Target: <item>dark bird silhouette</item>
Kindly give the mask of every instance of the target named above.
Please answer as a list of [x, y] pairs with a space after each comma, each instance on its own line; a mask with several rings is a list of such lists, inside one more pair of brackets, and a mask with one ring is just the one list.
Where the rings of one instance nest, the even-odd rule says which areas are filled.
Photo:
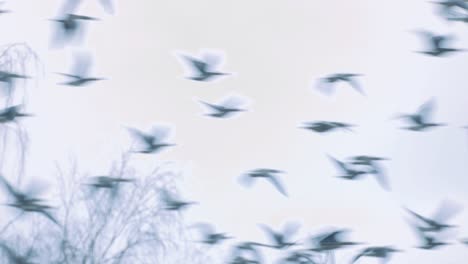
[[114, 198], [117, 194], [120, 184], [123, 183], [133, 182], [134, 180], [135, 179], [126, 178], [122, 178], [107, 176], [94, 176], [96, 177], [91, 177], [91, 182], [87, 183], [86, 184], [93, 188], [95, 189], [93, 190], [102, 189], [106, 189], [110, 191], [112, 195]]
[[269, 226], [265, 225], [259, 225], [260, 227], [265, 233], [268, 237], [271, 242], [271, 244], [259, 244], [259, 245], [272, 248], [279, 249], [285, 249], [298, 244], [295, 242], [291, 241], [291, 237], [297, 232], [300, 226], [298, 224], [292, 223], [286, 223], [282, 231], [276, 231], [270, 228]]
[[354, 169], [349, 165], [330, 156], [328, 156], [328, 157], [340, 171], [340, 172], [344, 174], [336, 177], [350, 180], [354, 180], [359, 178], [364, 175], [367, 174], [367, 171]]
[[387, 158], [373, 156], [359, 155], [361, 156], [356, 156], [350, 157], [350, 163], [354, 165], [358, 165], [371, 166], [377, 161], [384, 161], [389, 159]]
[[262, 178], [268, 180], [279, 192], [285, 196], [287, 196], [287, 193], [280, 181], [277, 174], [282, 173], [283, 173], [283, 171], [272, 169], [260, 168], [262, 169], [256, 169], [249, 172], [241, 176], [240, 181], [240, 183], [244, 185], [249, 186], [257, 179]]
[[428, 250], [436, 249], [441, 247], [443, 246], [450, 245], [450, 243], [445, 242], [437, 240], [434, 235], [429, 235], [424, 231], [417, 227], [417, 232], [421, 240], [422, 244], [417, 247], [418, 248]]
[[39, 264], [36, 262], [31, 261], [32, 256], [33, 258], [34, 252], [32, 248], [31, 248], [23, 255], [19, 255], [16, 250], [14, 250], [3, 242], [1, 244], [0, 242], [0, 246], [3, 250], [5, 252], [10, 264]]
[[65, 73], [57, 73], [69, 78], [70, 80], [66, 82], [59, 84], [64, 85], [73, 86], [78, 87], [85, 86], [91, 83], [106, 79], [99, 77], [90, 77], [91, 60], [91, 56], [82, 54], [75, 56], [75, 62], [72, 69], [72, 73], [69, 74]]
[[175, 146], [175, 144], [163, 142], [168, 138], [171, 130], [167, 127], [159, 126], [154, 126], [150, 133], [145, 133], [139, 130], [132, 128], [128, 128], [129, 132], [134, 136], [143, 147], [143, 150], [134, 151], [137, 153], [142, 153], [147, 154], [156, 153], [160, 151], [164, 148]]
[[439, 123], [433, 123], [430, 121], [431, 115], [434, 110], [435, 106], [435, 100], [430, 100], [426, 102], [421, 106], [420, 106], [416, 113], [412, 114], [406, 114], [396, 117], [400, 119], [404, 119], [411, 124], [407, 127], [402, 127], [402, 129], [410, 130], [415, 131], [425, 131], [431, 128], [443, 126], [447, 124]]
[[233, 238], [229, 236], [225, 233], [216, 232], [214, 227], [210, 224], [202, 223], [201, 223], [194, 225], [194, 226], [199, 228], [203, 236], [203, 240], [199, 242], [204, 243], [210, 245], [214, 245], [222, 243], [225, 240]]
[[348, 241], [344, 241], [343, 235], [349, 231], [345, 229], [341, 229], [330, 232], [324, 234], [312, 237], [310, 240], [314, 246], [308, 250], [317, 252], [330, 251], [340, 249], [351, 246], [363, 244], [361, 243]]
[[453, 37], [448, 35], [437, 35], [433, 33], [426, 31], [419, 31], [417, 32], [425, 38], [429, 45], [429, 49], [424, 51], [418, 51], [416, 52], [432, 56], [440, 57], [456, 52], [464, 51], [464, 49], [461, 49], [448, 47], [444, 44], [449, 41], [453, 39]]
[[291, 252], [278, 263], [283, 264], [318, 264], [322, 262], [317, 261], [315, 256], [309, 252], [302, 250], [297, 250], [292, 252]]
[[231, 96], [221, 101], [220, 103], [216, 104], [211, 104], [203, 101], [199, 101], [203, 104], [208, 107], [212, 110], [212, 112], [205, 115], [207, 115], [212, 117], [221, 118], [226, 118], [230, 117], [234, 114], [240, 112], [246, 111], [248, 110], [244, 109], [240, 107], [245, 103], [239, 98]]
[[347, 73], [337, 73], [335, 74], [329, 75], [319, 79], [319, 82], [317, 88], [318, 89], [322, 92], [326, 94], [331, 94], [333, 91], [333, 85], [337, 83], [338, 82], [344, 82], [349, 84], [350, 86], [363, 95], [364, 95], [364, 92], [357, 81], [356, 82], [355, 77], [363, 76], [361, 74]]
[[231, 73], [220, 72], [214, 68], [218, 65], [220, 61], [219, 57], [212, 54], [205, 54], [204, 59], [199, 59], [184, 55], [181, 57], [188, 62], [192, 69], [194, 75], [186, 78], [197, 81], [208, 81], [212, 80], [217, 77], [228, 75]]
[[83, 21], [95, 21], [99, 19], [87, 16], [72, 14], [69, 13], [61, 18], [55, 19], [50, 20], [58, 24], [55, 31], [53, 39], [53, 45], [57, 45], [60, 46], [67, 43], [71, 41], [81, 34], [83, 25], [82, 24]]
[[305, 122], [301, 128], [313, 131], [319, 133], [324, 133], [333, 131], [339, 129], [350, 131], [351, 131], [351, 127], [355, 126], [350, 124], [338, 122], [320, 121], [316, 121], [318, 122]]
[[33, 114], [24, 113], [20, 111], [21, 106], [20, 105], [17, 105], [9, 107], [0, 110], [0, 123], [4, 123], [3, 124], [11, 122], [16, 122], [18, 118], [27, 117], [33, 116], [31, 115]]
[[353, 263], [363, 257], [372, 257], [381, 259], [381, 263], [387, 263], [393, 253], [397, 252], [401, 252], [402, 251], [389, 246], [385, 246], [383, 247], [368, 247], [362, 250], [359, 254], [354, 257], [351, 263]]
[[197, 204], [194, 202], [185, 201], [178, 199], [172, 195], [166, 190], [162, 190], [161, 195], [162, 201], [165, 205], [165, 209], [171, 211], [179, 211], [187, 208], [192, 205]]
[[443, 6], [444, 7], [451, 8], [456, 7], [468, 10], [468, 4], [466, 1], [462, 0], [445, 0], [443, 1], [432, 1], [431, 3]]
[[431, 218], [425, 217], [407, 208], [404, 209], [419, 221], [420, 225], [418, 225], [419, 230], [423, 232], [439, 232], [449, 228], [453, 228], [457, 226], [451, 225], [446, 223], [449, 219], [453, 217], [461, 211], [461, 207], [452, 202], [448, 201], [442, 201], [435, 213]]
[[35, 197], [37, 194], [43, 190], [42, 186], [37, 185], [29, 187], [27, 192], [21, 192], [17, 189], [12, 186], [3, 176], [0, 176], [0, 180], [5, 189], [14, 201], [5, 205], [16, 208], [25, 212], [34, 212], [43, 215], [56, 224], [60, 225], [56, 219], [47, 211], [53, 207], [46, 205], [42, 199]]
[[254, 242], [242, 242], [237, 244], [232, 247], [233, 253], [232, 251], [233, 258], [230, 264], [258, 264], [263, 263], [263, 258], [260, 252], [257, 247], [262, 245], [262, 244]]

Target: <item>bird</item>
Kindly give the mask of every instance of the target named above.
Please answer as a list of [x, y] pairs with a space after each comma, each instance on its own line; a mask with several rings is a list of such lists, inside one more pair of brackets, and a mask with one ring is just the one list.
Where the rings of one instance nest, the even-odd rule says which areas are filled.
[[445, 0], [443, 1], [431, 1], [431, 3], [441, 5], [441, 6], [450, 8], [455, 7], [461, 8], [467, 10], [468, 10], [468, 4], [466, 1], [462, 0]]
[[350, 131], [351, 131], [351, 127], [355, 126], [350, 124], [339, 122], [321, 121], [317, 121], [315, 122], [309, 122], [303, 123], [303, 126], [299, 128], [301, 128], [313, 131], [319, 133], [324, 133], [333, 131], [339, 129]]
[[16, 122], [18, 117], [19, 118], [28, 117], [32, 116], [32, 114], [26, 113], [20, 111], [21, 105], [16, 105], [8, 107], [7, 107], [1, 110], [0, 111], [0, 123], [4, 123]]
[[169, 136], [170, 130], [168, 127], [158, 126], [154, 126], [149, 134], [141, 131], [134, 128], [127, 128], [131, 135], [135, 137], [144, 148], [141, 150], [133, 151], [137, 153], [149, 154], [156, 153], [160, 151], [164, 148], [175, 146], [175, 144], [163, 142]]
[[289, 196], [288, 195], [284, 187], [281, 183], [279, 179], [277, 174], [283, 173], [285, 172], [278, 170], [274, 169], [262, 168], [258, 168], [260, 169], [255, 169], [248, 172], [241, 176], [240, 180], [241, 184], [246, 185], [248, 186], [252, 184], [255, 179], [262, 178], [268, 180], [279, 192], [285, 196]]
[[[4, 14], [9, 13], [12, 11], [5, 9], [0, 9], [0, 14]], [[1, 3], [0, 1], [0, 6], [2, 6], [6, 3], [3, 1]]]
[[5, 82], [9, 84], [11, 84], [12, 83], [14, 79], [29, 79], [30, 77], [25, 75], [13, 73], [12, 72], [0, 70], [0, 82]]
[[56, 32], [53, 39], [53, 45], [62, 45], [72, 40], [78, 36], [82, 29], [82, 21], [97, 21], [98, 19], [94, 17], [79, 15], [68, 13], [61, 18], [51, 19], [49, 20], [57, 23], [57, 27]]
[[172, 195], [166, 190], [164, 188], [161, 193], [162, 202], [164, 203], [165, 207], [166, 210], [173, 211], [179, 211], [187, 208], [191, 205], [195, 204], [195, 202], [183, 201], [176, 198]]
[[310, 240], [314, 247], [307, 249], [310, 251], [321, 252], [326, 251], [330, 251], [350, 246], [358, 245], [363, 244], [358, 242], [344, 241], [342, 238], [343, 234], [349, 232], [347, 229], [340, 229], [313, 237]]
[[10, 264], [38, 264], [37, 262], [33, 262], [30, 260], [34, 254], [33, 248], [32, 247], [23, 255], [19, 255], [15, 249], [14, 251], [11, 247], [7, 246], [5, 242], [1, 242], [3, 243], [0, 243], [0, 246], [3, 250], [5, 252]]
[[388, 246], [383, 246], [379, 247], [368, 247], [360, 251], [360, 253], [354, 257], [351, 263], [355, 262], [362, 257], [369, 257], [380, 258], [382, 263], [386, 263], [390, 258], [393, 253], [397, 252], [401, 252], [401, 250], [393, 248], [394, 247]]
[[194, 73], [194, 75], [186, 78], [196, 81], [210, 81], [218, 77], [230, 75], [230, 73], [221, 72], [214, 69], [219, 63], [220, 59], [219, 57], [212, 54], [205, 54], [204, 59], [200, 59], [194, 58], [190, 56], [182, 55], [182, 57], [191, 67]]
[[105, 80], [105, 78], [97, 77], [90, 77], [89, 73], [91, 65], [91, 56], [83, 54], [75, 55], [75, 61], [72, 69], [72, 73], [56, 73], [64, 76], [69, 78], [69, 81], [62, 83], [58, 83], [61, 85], [65, 85], [77, 87], [81, 87], [97, 81]]
[[356, 156], [350, 157], [350, 163], [354, 165], [361, 165], [370, 166], [376, 162], [377, 161], [384, 161], [389, 159], [387, 158], [386, 158], [374, 156], [360, 155], [361, 156]]
[[335, 73], [337, 74], [332, 74], [319, 79], [317, 89], [327, 94], [333, 93], [333, 89], [332, 85], [338, 82], [344, 82], [349, 84], [353, 88], [357, 91], [363, 95], [364, 95], [364, 92], [357, 81], [354, 79], [357, 77], [362, 76], [362, 74], [350, 73]]
[[419, 230], [423, 232], [439, 232], [449, 228], [454, 228], [457, 226], [444, 223], [454, 216], [460, 212], [461, 208], [454, 203], [447, 200], [441, 202], [439, 206], [434, 215], [430, 218], [421, 215], [405, 207], [404, 209], [410, 214], [416, 218], [423, 225], [418, 225]]
[[199, 242], [210, 245], [214, 245], [222, 243], [225, 240], [233, 238], [229, 236], [225, 233], [222, 233], [216, 232], [214, 227], [210, 224], [204, 223], [200, 223], [195, 225], [193, 225], [199, 228], [203, 236], [204, 237], [202, 241]]
[[428, 250], [436, 249], [441, 247], [443, 246], [450, 245], [450, 243], [445, 242], [437, 240], [433, 235], [427, 235], [427, 233], [422, 230], [418, 228], [416, 229], [418, 229], [417, 233], [419, 234], [421, 241], [422, 239], [422, 244], [416, 247], [418, 248]]
[[452, 48], [445, 46], [445, 43], [452, 39], [453, 39], [453, 37], [449, 35], [437, 35], [431, 32], [427, 31], [420, 31], [416, 32], [418, 33], [424, 37], [429, 44], [430, 48], [428, 50], [422, 51], [418, 51], [416, 52], [436, 57], [440, 57], [456, 52], [464, 51], [464, 49]]
[[276, 249], [285, 249], [298, 244], [299, 243], [290, 241], [291, 237], [298, 231], [299, 227], [299, 225], [294, 223], [287, 223], [281, 232], [276, 231], [269, 227], [269, 226], [261, 224], [260, 227], [265, 233], [268, 237], [272, 244], [261, 244], [261, 246], [263, 246]]
[[111, 191], [112, 197], [116, 197], [120, 184], [123, 183], [133, 182], [134, 180], [135, 179], [126, 178], [122, 178], [107, 176], [93, 176], [95, 177], [91, 177], [91, 182], [85, 184], [88, 185], [94, 189], [93, 191], [95, 191], [98, 189], [106, 189]]
[[263, 245], [259, 243], [247, 241], [248, 242], [241, 242], [233, 246], [232, 249], [233, 260], [229, 263], [234, 264], [249, 264], [247, 263], [258, 264], [263, 263], [262, 258], [263, 260], [262, 255], [260, 251], [259, 251], [257, 247]]
[[210, 108], [211, 112], [207, 114], [206, 115], [217, 118], [227, 118], [238, 112], [248, 111], [247, 110], [239, 107], [243, 104], [243, 101], [239, 98], [231, 96], [223, 100], [219, 103], [217, 104], [213, 104], [202, 101], [199, 102]]
[[426, 102], [420, 106], [416, 113], [410, 114], [405, 114], [397, 116], [398, 119], [404, 119], [411, 124], [406, 127], [401, 128], [404, 129], [418, 132], [427, 130], [433, 128], [447, 125], [443, 123], [434, 123], [430, 121], [431, 115], [434, 110], [435, 106], [435, 102], [433, 99]]
[[59, 226], [60, 226], [59, 222], [47, 211], [53, 207], [44, 204], [42, 199], [35, 197], [35, 194], [43, 190], [39, 183], [35, 183], [33, 187], [32, 184], [27, 192], [21, 192], [12, 186], [4, 177], [5, 176], [0, 175], [0, 180], [2, 184], [5, 189], [14, 200], [14, 201], [5, 205], [16, 208], [25, 212], [34, 212], [40, 214], [44, 216]]
[[338, 160], [332, 156], [328, 156], [328, 157], [341, 172], [345, 174], [338, 176], [337, 177], [350, 180], [358, 179], [359, 178], [366, 174], [367, 174], [367, 172], [363, 170], [359, 170], [352, 168], [347, 164], [343, 162]]
[[291, 252], [278, 263], [285, 264], [316, 264], [320, 263], [320, 262], [316, 260], [315, 256], [309, 252], [302, 250], [298, 250]]

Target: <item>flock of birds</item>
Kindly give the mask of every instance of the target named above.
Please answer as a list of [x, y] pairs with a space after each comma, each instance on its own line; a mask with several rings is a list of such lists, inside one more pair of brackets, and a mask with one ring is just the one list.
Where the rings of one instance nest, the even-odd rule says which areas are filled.
[[[266, 243], [254, 242], [239, 242], [232, 247], [232, 256], [228, 263], [235, 264], [264, 263], [261, 248], [267, 248], [275, 250], [284, 250], [287, 255], [279, 262], [286, 264], [311, 264], [334, 260], [333, 253], [341, 249], [353, 246], [364, 245], [364, 243], [348, 240], [344, 235], [350, 230], [344, 229], [336, 229], [301, 240], [292, 239], [300, 227], [296, 223], [287, 223], [282, 230], [275, 230], [266, 225], [260, 225], [270, 242]], [[439, 235], [448, 229], [457, 227], [446, 222], [459, 212], [461, 208], [446, 200], [433, 217], [424, 216], [406, 208], [405, 209], [414, 220], [412, 224], [421, 241], [419, 248], [429, 250], [448, 245]], [[389, 158], [361, 155], [350, 157], [346, 160], [339, 160], [331, 156], [329, 158], [339, 172], [338, 178], [349, 180], [357, 180], [367, 175], [373, 176], [384, 190], [390, 191], [390, 185], [381, 163]], [[42, 215], [57, 225], [62, 225], [50, 212], [51, 207], [36, 195], [42, 190], [37, 185], [22, 191], [15, 187], [1, 175], [0, 180], [6, 191], [13, 201], [5, 205], [27, 212], [34, 212]], [[53, 40], [54, 44], [61, 46], [68, 44], [79, 35], [85, 22], [98, 20], [97, 18], [74, 14], [74, 10], [81, 4], [81, 0], [66, 0], [60, 18], [51, 19], [56, 25], [56, 31]], [[208, 53], [198, 58], [187, 55], [180, 55], [184, 63], [191, 68], [191, 74], [187, 79], [199, 82], [206, 82], [231, 75], [219, 68], [220, 57]], [[128, 128], [129, 132], [138, 142], [139, 147], [133, 150], [134, 153], [149, 154], [156, 153], [175, 144], [167, 142], [170, 132], [168, 127], [156, 126], [148, 133], [134, 128]], [[423, 104], [416, 112], [395, 116], [408, 124], [401, 129], [419, 132], [427, 131], [433, 128], [446, 125], [432, 120], [431, 116], [436, 102], [432, 99]], [[81, 87], [106, 78], [95, 77], [90, 74], [91, 58], [87, 55], [76, 56], [75, 64], [70, 73], [58, 73], [69, 79], [61, 85]], [[246, 187], [261, 179], [266, 180], [284, 196], [288, 195], [285, 187], [278, 176], [285, 172], [271, 168], [257, 168], [242, 174], [238, 181]], [[334, 92], [335, 85], [340, 82], [344, 82], [361, 94], [366, 94], [357, 80], [362, 74], [350, 73], [335, 73], [318, 79], [317, 90], [329, 95]], [[214, 118], [229, 118], [238, 113], [249, 111], [243, 106], [245, 101], [235, 97], [230, 97], [218, 103], [199, 102], [209, 109], [207, 116]], [[427, 31], [419, 32], [427, 41], [429, 48], [418, 53], [439, 57], [464, 50], [448, 46], [448, 41], [454, 37], [443, 35], [437, 35]], [[468, 1], [460, 0], [443, 0], [435, 3], [439, 6], [439, 14], [447, 20], [468, 23]], [[107, 190], [115, 196], [120, 185], [133, 181], [135, 179], [107, 176], [92, 177], [86, 185], [93, 190]], [[404, 251], [392, 246], [365, 246], [352, 258], [351, 263], [358, 262], [361, 258], [370, 257], [381, 259], [383, 263], [387, 262], [392, 254]], [[314, 121], [305, 123], [299, 128], [318, 133], [328, 133], [339, 130], [350, 131], [356, 125], [335, 121]], [[202, 233], [201, 243], [216, 245], [234, 237], [218, 231], [209, 223], [193, 225]], [[181, 211], [196, 203], [183, 200], [168, 191], [162, 191], [161, 200], [168, 211]], [[19, 118], [32, 116], [32, 114], [23, 112], [20, 105], [14, 105], [0, 111], [0, 124], [17, 123]], [[0, 70], [0, 82], [12, 88], [16, 79], [27, 79], [31, 77], [17, 73]], [[2, 243], [1, 247], [9, 257], [12, 263], [29, 263], [26, 256], [20, 256], [11, 248]], [[99, 0], [107, 12], [113, 12], [112, 0]], [[9, 13], [9, 10], [1, 9], [0, 13]], [[468, 245], [468, 240], [461, 240], [461, 243]]]

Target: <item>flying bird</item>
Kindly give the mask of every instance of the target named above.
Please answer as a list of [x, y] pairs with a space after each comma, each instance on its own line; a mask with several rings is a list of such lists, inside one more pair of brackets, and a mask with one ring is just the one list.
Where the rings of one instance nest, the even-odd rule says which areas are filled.
[[410, 125], [406, 127], [402, 127], [402, 129], [410, 130], [415, 131], [425, 131], [432, 128], [443, 126], [447, 124], [439, 123], [434, 123], [430, 121], [432, 112], [434, 111], [435, 105], [435, 100], [429, 100], [419, 107], [416, 113], [410, 114], [399, 115], [397, 118], [401, 119], [405, 119]]
[[16, 122], [18, 118], [29, 117], [33, 115], [31, 114], [25, 113], [20, 111], [21, 106], [20, 105], [17, 105], [13, 106], [7, 107], [1, 110], [0, 111], [0, 123], [4, 123], [3, 124], [12, 122]]
[[405, 208], [407, 212], [413, 216], [414, 218], [418, 220], [420, 224], [416, 226], [423, 232], [439, 232], [449, 228], [453, 228], [457, 226], [451, 225], [446, 223], [449, 219], [457, 215], [461, 210], [460, 206], [452, 202], [446, 200], [441, 202], [438, 208], [431, 218], [423, 216], [407, 208]]
[[354, 180], [359, 178], [364, 175], [368, 173], [367, 172], [363, 170], [358, 170], [353, 168], [349, 165], [330, 156], [328, 156], [328, 157], [341, 172], [344, 175], [337, 176], [337, 177], [350, 180]]
[[351, 263], [353, 263], [360, 259], [362, 257], [372, 257], [381, 259], [381, 263], [386, 263], [390, 258], [393, 253], [397, 252], [401, 252], [402, 251], [389, 246], [384, 246], [382, 247], [368, 247], [360, 251], [360, 253], [354, 257]]
[[345, 229], [340, 229], [313, 237], [310, 240], [314, 246], [308, 250], [317, 252], [330, 251], [344, 248], [345, 247], [363, 244], [358, 242], [346, 241], [343, 239], [343, 235], [349, 231]]
[[209, 108], [210, 108], [211, 112], [205, 115], [207, 115], [212, 117], [221, 118], [226, 118], [230, 117], [236, 113], [246, 111], [248, 110], [241, 108], [241, 107], [244, 103], [242, 99], [235, 97], [231, 96], [221, 101], [220, 103], [216, 104], [206, 103], [208, 102], [200, 101], [200, 102]]
[[162, 190], [161, 195], [162, 201], [165, 205], [165, 209], [171, 211], [179, 211], [187, 208], [192, 205], [197, 204], [194, 202], [184, 201], [176, 198], [166, 190]]
[[417, 247], [418, 248], [428, 250], [436, 249], [441, 247], [443, 246], [450, 245], [450, 243], [444, 242], [436, 239], [434, 235], [429, 235], [421, 229], [417, 228], [418, 229], [417, 232], [419, 234], [422, 244]]
[[111, 191], [112, 196], [114, 197], [116, 196], [121, 183], [128, 183], [134, 181], [134, 179], [106, 176], [94, 176], [96, 177], [91, 177], [91, 182], [85, 184], [91, 187], [96, 191], [98, 189], [103, 189]]
[[283, 173], [283, 171], [272, 169], [260, 168], [262, 169], [257, 169], [250, 171], [247, 173], [241, 176], [240, 180], [241, 184], [249, 186], [250, 185], [257, 179], [262, 178], [268, 180], [279, 192], [285, 196], [288, 196], [286, 191], [284, 187], [281, 183], [278, 177], [278, 174]]
[[70, 86], [79, 87], [85, 86], [91, 83], [106, 79], [99, 77], [94, 77], [90, 76], [90, 70], [92, 61], [91, 56], [82, 54], [75, 56], [75, 61], [71, 73], [57, 73], [69, 78], [70, 80], [66, 82], [59, 84], [66, 85]]
[[416, 33], [418, 33], [425, 38], [429, 45], [429, 49], [424, 51], [418, 51], [418, 53], [420, 53], [432, 56], [439, 57], [450, 54], [456, 52], [464, 51], [464, 49], [462, 49], [447, 47], [446, 44], [449, 41], [453, 39], [453, 37], [449, 35], [437, 35], [431, 32], [427, 31], [419, 31]]
[[337, 74], [332, 74], [319, 79], [317, 89], [326, 94], [331, 94], [333, 91], [333, 85], [339, 82], [343, 82], [347, 83], [354, 89], [363, 95], [364, 95], [364, 92], [355, 78], [363, 75], [359, 74], [351, 73], [335, 73]]
[[298, 224], [294, 223], [287, 223], [284, 227], [282, 231], [276, 231], [266, 225], [259, 225], [260, 227], [265, 233], [268, 237], [272, 244], [261, 244], [261, 246], [263, 246], [278, 249], [285, 249], [298, 244], [295, 242], [291, 241], [291, 237], [297, 232], [300, 226]]
[[229, 236], [225, 233], [216, 232], [214, 227], [210, 224], [202, 223], [201, 223], [194, 225], [194, 226], [199, 228], [203, 236], [203, 240], [199, 242], [207, 244], [212, 245], [214, 245], [222, 243], [225, 240], [233, 238]]
[[313, 131], [318, 133], [322, 133], [331, 132], [338, 129], [344, 130], [351, 131], [351, 127], [355, 126], [350, 124], [340, 122], [320, 121], [316, 121], [318, 122], [305, 122], [301, 128]]
[[147, 154], [156, 153], [160, 151], [164, 148], [175, 146], [175, 144], [169, 143], [163, 141], [168, 138], [171, 130], [167, 127], [159, 126], [154, 126], [150, 133], [145, 133], [139, 130], [132, 128], [128, 128], [129, 132], [134, 136], [143, 147], [143, 149], [135, 152], [138, 153], [142, 153]]
[[222, 76], [228, 75], [231, 73], [220, 72], [219, 70], [215, 70], [220, 61], [219, 57], [213, 54], [205, 54], [203, 59], [194, 58], [186, 55], [182, 55], [182, 57], [189, 65], [192, 69], [193, 75], [186, 78], [196, 81], [209, 81]]
[[82, 22], [87, 21], [97, 21], [98, 19], [93, 17], [73, 14], [68, 13], [61, 18], [55, 19], [49, 19], [57, 24], [56, 31], [53, 38], [53, 45], [57, 45], [61, 46], [75, 39], [82, 34], [83, 27]]

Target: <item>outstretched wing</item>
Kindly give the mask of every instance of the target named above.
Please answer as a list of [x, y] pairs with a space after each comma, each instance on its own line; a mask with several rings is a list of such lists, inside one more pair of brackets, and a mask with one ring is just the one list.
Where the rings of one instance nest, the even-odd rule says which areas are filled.
[[386, 174], [384, 172], [383, 168], [378, 165], [376, 164], [378, 163], [372, 163], [373, 169], [374, 169], [373, 174], [375, 177], [380, 186], [384, 189], [388, 191], [390, 191], [390, 188]]
[[452, 201], [448, 200], [443, 200], [440, 204], [438, 208], [433, 216], [433, 220], [434, 220], [439, 223], [444, 223], [446, 222], [461, 212], [462, 208], [462, 206]]
[[114, 14], [115, 11], [114, 8], [113, 0], [99, 0], [99, 1], [101, 5], [107, 13], [112, 14]]
[[88, 54], [82, 53], [80, 54], [76, 54], [74, 57], [74, 63], [72, 67], [72, 74], [78, 76], [85, 77], [89, 74], [92, 61], [92, 57]]
[[2, 183], [4, 187], [9, 193], [11, 195], [15, 197], [17, 197], [19, 194], [19, 192], [5, 179], [3, 175], [0, 175], [0, 180]]
[[422, 120], [420, 121], [424, 122], [429, 119], [435, 107], [435, 103], [434, 99], [431, 99], [420, 106], [418, 110], [418, 114], [420, 115]]
[[154, 126], [153, 126], [151, 130], [151, 134], [154, 139], [154, 141], [159, 142], [163, 141], [163, 140], [167, 139], [170, 134], [171, 129], [168, 127], [156, 125]]
[[288, 195], [284, 187], [280, 181], [277, 176], [270, 175], [268, 178], [268, 179], [275, 187], [279, 192], [285, 196], [289, 196]]
[[195, 70], [199, 73], [203, 73], [207, 71], [207, 67], [208, 67], [207, 63], [198, 59], [184, 55], [182, 57], [188, 61], [194, 69]]

